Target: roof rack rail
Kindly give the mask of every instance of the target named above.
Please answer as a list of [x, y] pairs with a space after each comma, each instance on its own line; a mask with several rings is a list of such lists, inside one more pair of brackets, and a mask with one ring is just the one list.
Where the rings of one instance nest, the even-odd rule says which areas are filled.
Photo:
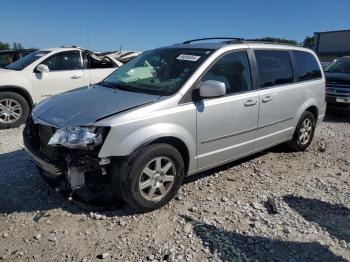
[[184, 41], [182, 44], [189, 44], [193, 42], [196, 42], [206, 40], [227, 40], [222, 42], [223, 43], [227, 44], [240, 43], [258, 43], [271, 44], [275, 44], [291, 46], [300, 46], [297, 44], [298, 45], [288, 43], [284, 43], [272, 40], [264, 39], [248, 39], [233, 37], [210, 37], [206, 38], [202, 38]]
[[297, 45], [289, 43], [285, 43], [272, 40], [260, 39], [240, 39], [242, 40], [226, 41], [225, 42], [226, 44], [239, 43], [256, 43], [273, 44], [283, 45], [292, 46], [299, 46], [297, 43]]
[[231, 40], [232, 42], [235, 41], [241, 41], [245, 40], [243, 38], [231, 37], [211, 37], [207, 38], [202, 38], [190, 40], [185, 41], [181, 44], [189, 44], [193, 42], [196, 42], [206, 40]]

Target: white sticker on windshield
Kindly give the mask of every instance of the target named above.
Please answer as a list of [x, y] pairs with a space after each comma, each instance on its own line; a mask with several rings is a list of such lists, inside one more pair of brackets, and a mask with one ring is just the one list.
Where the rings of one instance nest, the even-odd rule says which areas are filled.
[[193, 61], [197, 61], [200, 57], [201, 56], [190, 55], [184, 54], [182, 54], [178, 56], [177, 59], [180, 60]]
[[35, 54], [35, 56], [40, 57], [44, 56], [46, 54], [44, 53], [37, 53], [39, 54]]

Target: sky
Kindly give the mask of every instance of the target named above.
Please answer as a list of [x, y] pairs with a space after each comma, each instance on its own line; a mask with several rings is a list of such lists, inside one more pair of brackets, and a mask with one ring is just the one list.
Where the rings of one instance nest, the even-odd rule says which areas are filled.
[[95, 51], [103, 51], [124, 49], [141, 51], [172, 44], [195, 38], [225, 36], [232, 37], [255, 38], [267, 36], [292, 39], [302, 42], [306, 36], [311, 36], [314, 32], [336, 30], [350, 29], [350, 0], [327, 1], [323, 0], [295, 0], [291, 1], [275, 0], [224, 1], [220, 0], [211, 1], [203, 0], [176, 0], [170, 1], [164, 0], [124, 1], [100, 0], [96, 1], [86, 0], [67, 0], [51, 1], [29, 0], [23, 1], [15, 0], [1, 2], [0, 31], [0, 42], [20, 42], [26, 48], [31, 47], [42, 48], [66, 45], [77, 45]]

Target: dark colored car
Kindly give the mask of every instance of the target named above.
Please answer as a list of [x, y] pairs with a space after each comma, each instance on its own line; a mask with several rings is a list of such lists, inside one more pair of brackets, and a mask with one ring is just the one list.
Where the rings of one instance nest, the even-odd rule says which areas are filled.
[[8, 65], [14, 62], [31, 53], [37, 50], [35, 49], [20, 49], [18, 50], [8, 50], [0, 51], [0, 68], [3, 68]]
[[326, 79], [327, 93], [326, 91], [327, 108], [337, 110], [350, 112], [350, 56], [345, 56], [347, 57], [342, 57], [335, 60], [324, 69]]

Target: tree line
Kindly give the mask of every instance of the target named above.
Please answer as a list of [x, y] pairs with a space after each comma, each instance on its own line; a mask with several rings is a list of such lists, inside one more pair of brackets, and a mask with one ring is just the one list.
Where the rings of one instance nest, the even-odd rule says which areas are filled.
[[8, 43], [2, 42], [0, 40], [0, 50], [3, 50], [16, 49], [14, 50], [19, 49], [24, 49], [23, 45], [20, 43], [14, 42], [12, 45]]

